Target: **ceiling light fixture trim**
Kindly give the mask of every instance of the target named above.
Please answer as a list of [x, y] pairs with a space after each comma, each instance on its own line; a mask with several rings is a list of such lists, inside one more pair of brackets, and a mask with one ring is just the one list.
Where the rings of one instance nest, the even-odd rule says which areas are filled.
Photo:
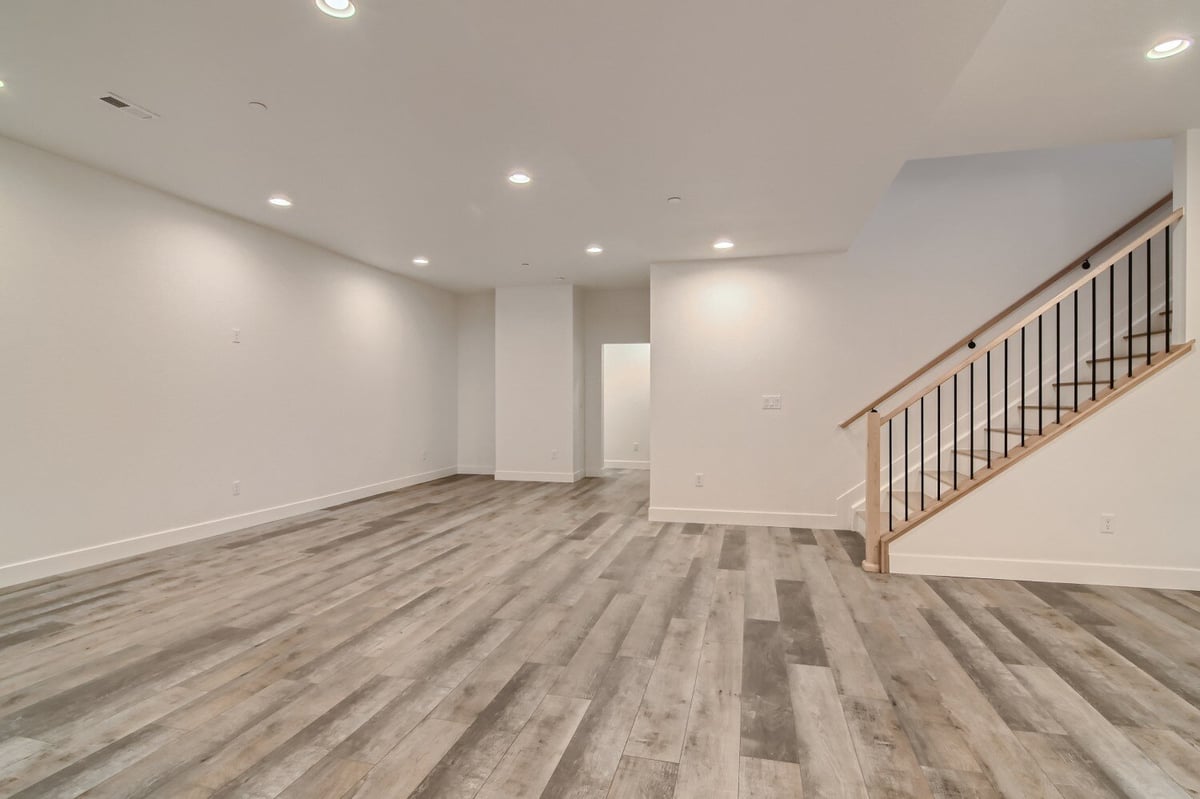
[[733, 241], [725, 237], [714, 242], [713, 247], [718, 250], [725, 250], [733, 248], [735, 246]]
[[593, 244], [586, 248], [586, 252], [593, 255], [602, 253], [603, 249], [601, 246]]
[[1146, 58], [1152, 60], [1159, 60], [1178, 55], [1189, 49], [1193, 45], [1193, 41], [1190, 37], [1177, 36], [1162, 41], [1154, 45], [1146, 54]]
[[268, 199], [268, 203], [274, 207], [285, 208], [289, 208], [293, 206], [293, 201], [285, 195], [279, 194], [275, 194]]
[[317, 8], [327, 15], [339, 19], [347, 19], [354, 16], [356, 12], [356, 8], [351, 0], [316, 0], [316, 4]]
[[507, 178], [510, 183], [517, 185], [525, 185], [531, 183], [531, 178], [528, 173], [521, 171], [513, 171]]

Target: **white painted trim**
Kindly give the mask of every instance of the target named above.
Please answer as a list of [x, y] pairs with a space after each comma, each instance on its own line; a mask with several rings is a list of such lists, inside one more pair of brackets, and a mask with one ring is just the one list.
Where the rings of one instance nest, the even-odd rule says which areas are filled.
[[456, 466], [417, 474], [273, 507], [142, 535], [16, 563], [0, 565], [0, 586], [13, 585], [90, 567], [172, 546], [285, 519], [358, 499], [407, 487], [456, 474]]
[[461, 465], [457, 467], [457, 473], [461, 475], [495, 475], [495, 470], [494, 466], [467, 466]]
[[918, 575], [967, 577], [1141, 587], [1163, 589], [1200, 590], [1200, 569], [1104, 563], [1070, 562], [911, 554], [892, 552], [890, 556], [891, 570], [896, 573]]
[[768, 526], [834, 529], [838, 522], [836, 514], [821, 514], [720, 509], [650, 507], [649, 512], [649, 521], [715, 524], [730, 524], [756, 526]]
[[646, 470], [650, 469], [650, 460], [604, 460], [604, 469], [623, 469]]
[[537, 472], [498, 470], [495, 473], [495, 480], [535, 482], [557, 482], [568, 483], [573, 482], [583, 477], [583, 471], [571, 472]]

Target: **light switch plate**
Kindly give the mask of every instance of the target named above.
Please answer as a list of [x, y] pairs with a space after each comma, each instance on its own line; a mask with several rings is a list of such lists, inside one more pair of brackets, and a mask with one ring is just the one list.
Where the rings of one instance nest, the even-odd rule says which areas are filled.
[[769, 410], [780, 410], [782, 406], [782, 400], [781, 395], [775, 394], [769, 394], [767, 395], [762, 395], [762, 408]]

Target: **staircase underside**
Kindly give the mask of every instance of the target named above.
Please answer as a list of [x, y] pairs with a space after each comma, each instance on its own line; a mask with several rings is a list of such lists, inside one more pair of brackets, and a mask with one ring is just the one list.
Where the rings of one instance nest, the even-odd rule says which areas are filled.
[[[1139, 383], [1166, 367], [1192, 350], [1195, 342], [1190, 342], [1172, 347], [1171, 351], [1154, 353], [1147, 364], [1145, 354], [1134, 358], [1133, 373], [1130, 377], [1124, 362], [1128, 360], [1125, 356], [1107, 360], [1115, 360], [1120, 371], [1110, 385], [1108, 377], [1096, 383], [1096, 396], [1093, 401], [1090, 381], [1079, 383], [1080, 398], [1077, 411], [1063, 401], [1061, 418], [1052, 423], [1044, 424], [1039, 435], [1036, 424], [1027, 424], [1023, 443], [1010, 444], [1007, 457], [1001, 452], [997, 458], [994, 444], [990, 466], [986, 462], [986, 450], [979, 450], [973, 475], [968, 474], [969, 468], [956, 464], [951, 454], [951, 463], [958, 471], [957, 488], [953, 488], [953, 471], [944, 471], [934, 478], [943, 484], [940, 498], [926, 496], [924, 509], [910, 508], [907, 520], [894, 516], [890, 500], [885, 498], [885, 511], [882, 515], [882, 525], [889, 528], [881, 532], [881, 571], [890, 572], [889, 544], [1043, 446]], [[1010, 433], [1021, 433], [1021, 425], [1014, 425], [1009, 428]], [[959, 450], [957, 455], [966, 456], [966, 450]], [[935, 474], [927, 470], [926, 475]]]

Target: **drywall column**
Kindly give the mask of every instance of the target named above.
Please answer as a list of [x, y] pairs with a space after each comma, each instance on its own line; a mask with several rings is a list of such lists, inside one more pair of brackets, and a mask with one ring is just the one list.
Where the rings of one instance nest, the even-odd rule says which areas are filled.
[[[1178, 134], [1174, 139], [1174, 162], [1173, 201], [1176, 208], [1185, 207], [1185, 218], [1176, 226], [1173, 244], [1173, 278], [1179, 281], [1173, 294], [1182, 301], [1181, 313], [1173, 322], [1177, 330], [1172, 341], [1178, 342], [1196, 339], [1200, 334], [1200, 243], [1200, 130], [1191, 130]], [[1177, 332], [1181, 322], [1183, 326], [1182, 333]]]
[[571, 482], [582, 477], [582, 327], [578, 289], [569, 285], [497, 288], [495, 307], [496, 479], [556, 482]]
[[457, 462], [459, 474], [493, 474], [495, 469], [495, 328], [494, 292], [460, 295], [457, 299], [458, 347], [458, 397]]

